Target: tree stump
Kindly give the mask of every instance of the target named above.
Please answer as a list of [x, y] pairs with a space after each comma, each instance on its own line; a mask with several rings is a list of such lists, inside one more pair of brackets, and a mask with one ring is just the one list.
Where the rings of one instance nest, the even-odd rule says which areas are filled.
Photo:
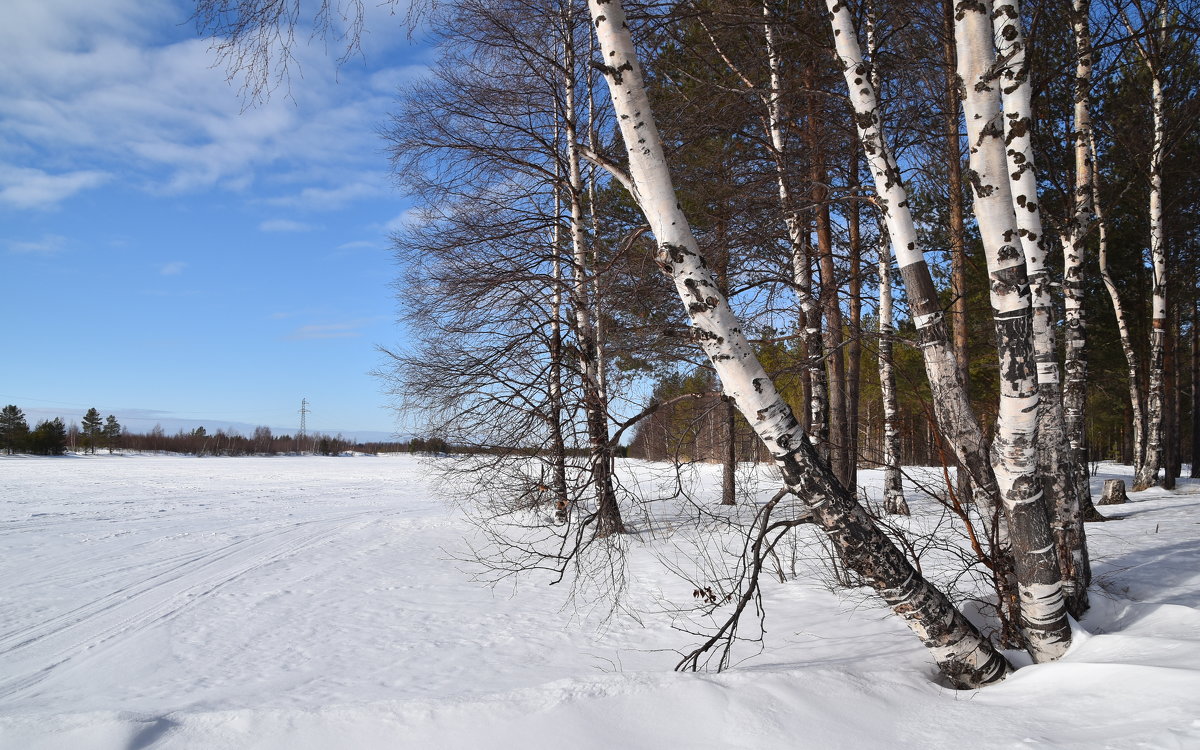
[[1104, 482], [1102, 495], [1098, 505], [1104, 505], [1123, 504], [1128, 501], [1124, 480], [1118, 479], [1109, 479]]

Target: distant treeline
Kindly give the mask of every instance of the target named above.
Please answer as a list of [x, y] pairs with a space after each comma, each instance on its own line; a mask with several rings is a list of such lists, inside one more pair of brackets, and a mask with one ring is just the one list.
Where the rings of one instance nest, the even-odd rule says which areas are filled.
[[448, 452], [446, 446], [435, 441], [358, 442], [344, 438], [341, 434], [332, 436], [320, 433], [301, 435], [275, 435], [269, 427], [259, 426], [248, 437], [236, 431], [219, 429], [211, 433], [204, 427], [168, 434], [159, 424], [146, 433], [132, 433], [112, 415], [103, 420], [96, 409], [88, 409], [79, 426], [73, 422], [68, 426], [59, 418], [38, 422], [31, 430], [22, 409], [10, 404], [0, 410], [0, 452], [42, 455], [60, 455], [70, 452], [95, 453], [98, 448], [106, 451], [160, 452], [226, 456], [300, 454], [338, 455], [347, 452], [376, 453], [393, 452]]

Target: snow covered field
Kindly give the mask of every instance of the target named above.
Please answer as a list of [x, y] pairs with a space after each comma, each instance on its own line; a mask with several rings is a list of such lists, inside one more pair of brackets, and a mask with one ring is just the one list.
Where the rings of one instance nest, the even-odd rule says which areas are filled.
[[[968, 693], [938, 687], [924, 649], [899, 621], [862, 596], [832, 594], [814, 580], [766, 583], [767, 639], [764, 651], [722, 674], [673, 673], [678, 650], [695, 643], [655, 610], [660, 595], [683, 601], [691, 589], [664, 569], [647, 544], [636, 543], [629, 553], [629, 602], [644, 614], [601, 620], [564, 604], [564, 590], [535, 579], [493, 590], [474, 582], [452, 558], [464, 554], [469, 525], [428, 479], [428, 466], [410, 457], [197, 458], [153, 456], [99, 456], [58, 458], [0, 457], [0, 749], [263, 748], [782, 748], [1200, 748], [1200, 484], [1182, 480], [1178, 492], [1140, 492], [1129, 505], [1101, 510], [1120, 521], [1088, 525], [1096, 582], [1074, 649], [1060, 663], [1022, 668], [1001, 685]], [[1105, 466], [1094, 483], [1118, 474], [1122, 467]]]

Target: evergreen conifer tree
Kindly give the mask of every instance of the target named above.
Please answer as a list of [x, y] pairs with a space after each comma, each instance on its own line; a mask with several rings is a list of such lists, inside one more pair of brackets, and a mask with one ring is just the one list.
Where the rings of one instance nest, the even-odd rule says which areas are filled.
[[103, 428], [103, 441], [110, 454], [113, 453], [115, 448], [119, 447], [119, 444], [122, 432], [122, 427], [117, 420], [115, 416], [110, 414], [106, 419]]
[[11, 454], [25, 447], [28, 437], [29, 430], [25, 415], [17, 406], [9, 404], [0, 411], [0, 450], [4, 450]]
[[81, 433], [82, 443], [88, 453], [95, 453], [96, 446], [101, 442], [103, 435], [103, 422], [98, 410], [93, 407], [88, 410], [82, 419], [81, 428]]

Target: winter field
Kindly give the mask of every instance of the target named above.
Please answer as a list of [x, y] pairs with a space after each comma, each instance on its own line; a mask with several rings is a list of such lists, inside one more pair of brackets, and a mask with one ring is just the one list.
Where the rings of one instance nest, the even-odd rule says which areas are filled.
[[[672, 627], [671, 604], [691, 601], [692, 585], [670, 570], [698, 541], [683, 512], [670, 523], [632, 518], [643, 533], [628, 539], [625, 607], [609, 617], [609, 607], [534, 577], [492, 588], [473, 581], [465, 557], [473, 528], [431, 479], [428, 464], [411, 457], [201, 458], [157, 456], [0, 457], [0, 749], [35, 749], [404, 748], [1200, 748], [1200, 483], [1181, 479], [1179, 490], [1138, 493], [1128, 505], [1100, 509], [1116, 521], [1088, 526], [1095, 577], [1089, 611], [1071, 652], [1060, 663], [1024, 667], [1000, 685], [965, 693], [940, 687], [921, 643], [871, 598], [828, 590], [810, 559], [795, 580], [765, 582], [766, 632], [763, 648], [747, 643], [727, 673], [674, 673], [672, 666], [697, 639]], [[654, 495], [664, 476], [656, 467], [630, 462], [624, 475]], [[1105, 465], [1092, 482], [1097, 497], [1103, 478], [1122, 475], [1125, 467]], [[704, 467], [696, 493], [707, 493], [715, 474]], [[877, 472], [862, 472], [868, 490], [879, 483]]]

